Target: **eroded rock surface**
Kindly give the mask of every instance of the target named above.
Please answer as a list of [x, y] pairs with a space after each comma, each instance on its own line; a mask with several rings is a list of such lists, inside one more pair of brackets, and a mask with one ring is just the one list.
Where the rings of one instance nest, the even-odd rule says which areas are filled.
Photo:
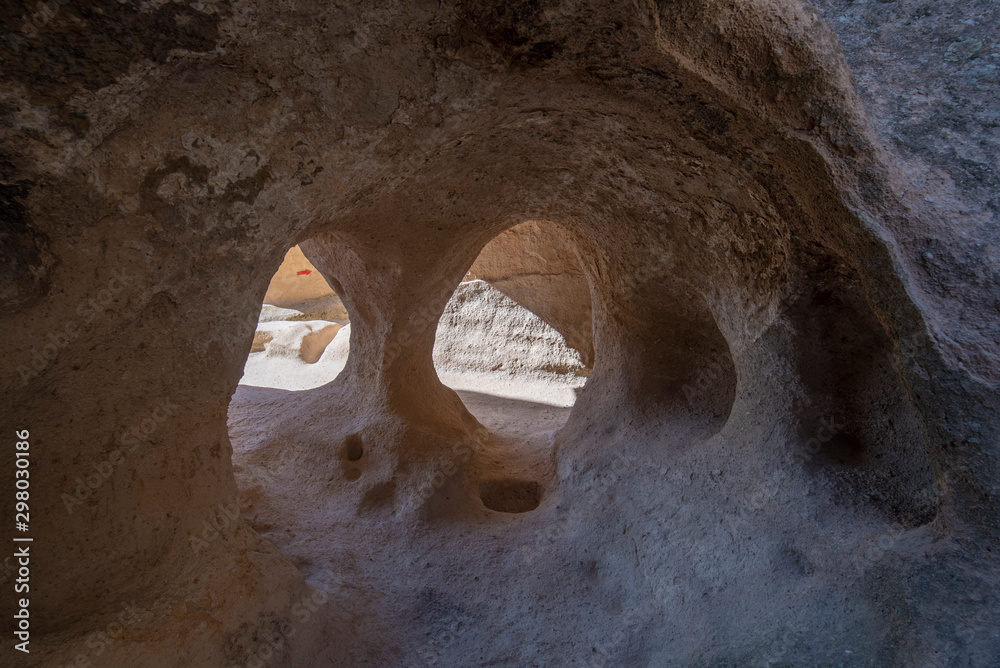
[[433, 357], [438, 371], [483, 374], [496, 373], [528, 379], [556, 378], [567, 375], [585, 376], [587, 372], [578, 352], [570, 347], [565, 339], [539, 316], [522, 307], [490, 284], [480, 279], [461, 283], [446, 306], [437, 327]]
[[[68, 665], [79, 657], [111, 665], [547, 665], [995, 665], [1000, 649], [997, 590], [1000, 378], [993, 132], [988, 110], [997, 19], [987, 3], [939, 2], [929, 9], [935, 43], [924, 45], [919, 3], [751, 1], [338, 3], [228, 1], [200, 3], [41, 3], [0, 9], [0, 181], [4, 426], [32, 431], [33, 644], [24, 666]], [[433, 370], [434, 332], [449, 298], [490, 239], [528, 220], [563, 229], [587, 281], [592, 312], [593, 369], [573, 409], [511, 404], [525, 424], [501, 420], [504, 404], [446, 388]], [[227, 412], [248, 355], [268, 283], [289, 248], [298, 244], [350, 310], [350, 353], [337, 380], [309, 393], [254, 391], [228, 428]], [[98, 657], [91, 633], [116, 631]], [[13, 471], [14, 450], [4, 448], [0, 468]], [[0, 512], [13, 517], [13, 496], [3, 495]]]
[[589, 367], [593, 364], [592, 314], [589, 287], [571, 240], [567, 235], [554, 225], [528, 221], [505, 231], [492, 240], [479, 255], [466, 277], [467, 280], [480, 279], [487, 281], [510, 298], [523, 305], [561, 333], [569, 345], [578, 351], [584, 364]]

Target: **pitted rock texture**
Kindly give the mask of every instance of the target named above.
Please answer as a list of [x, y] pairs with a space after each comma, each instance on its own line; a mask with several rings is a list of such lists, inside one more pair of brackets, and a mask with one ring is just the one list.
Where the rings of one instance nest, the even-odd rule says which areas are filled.
[[[987, 110], [996, 19], [987, 3], [936, 3], [938, 43], [919, 49], [922, 20], [901, 18], [917, 2], [750, 0], [332, 3], [232, 0], [189, 4], [104, 1], [5, 5], [0, 11], [0, 173], [3, 425], [32, 432], [33, 653], [16, 659], [28, 666], [67, 665], [79, 656], [111, 665], [174, 666], [285, 665], [754, 665], [995, 665], [1000, 652], [997, 592], [1000, 385], [992, 131]], [[539, 406], [525, 426], [502, 421], [498, 404], [444, 387], [433, 368], [434, 332], [448, 300], [490, 239], [528, 220], [564, 230], [589, 286], [595, 363], [570, 414], [554, 416]], [[240, 422], [226, 423], [270, 279], [297, 243], [351, 312], [350, 353], [339, 379], [308, 393], [249, 392]], [[537, 485], [537, 508], [515, 513], [493, 509], [491, 480], [513, 491]], [[900, 126], [899, 89], [925, 77], [930, 106]], [[289, 540], [262, 539], [267, 518], [287, 524]], [[123, 626], [99, 657], [87, 638]], [[241, 445], [237, 487], [230, 430]], [[252, 489], [244, 483], [267, 469], [275, 475]], [[13, 471], [13, 449], [3, 448], [0, 469]], [[13, 517], [13, 496], [4, 494], [0, 514]], [[123, 603], [141, 611], [121, 623]]]
[[569, 347], [565, 339], [537, 315], [522, 307], [485, 281], [476, 280], [461, 283], [444, 310], [436, 332], [433, 355], [436, 369], [457, 372], [490, 373], [531, 378], [559, 377], [565, 375], [586, 375], [586, 369], [577, 350]]

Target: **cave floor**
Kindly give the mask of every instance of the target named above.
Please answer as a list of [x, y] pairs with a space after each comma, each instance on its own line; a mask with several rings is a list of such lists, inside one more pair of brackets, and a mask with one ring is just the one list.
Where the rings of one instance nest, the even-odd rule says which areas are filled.
[[[415, 523], [404, 514], [360, 515], [332, 499], [325, 503], [295, 495], [295, 474], [286, 466], [278, 466], [241, 440], [241, 428], [271, 392], [288, 397], [285, 390], [240, 386], [229, 409], [234, 468], [240, 489], [242, 512], [252, 527], [294, 563], [312, 586], [331, 595], [322, 609], [330, 617], [329, 628], [343, 640], [338, 653], [356, 665], [491, 665], [537, 665], [537, 634], [545, 635], [529, 620], [536, 616], [550, 627], [572, 628], [571, 617], [606, 613], [567, 606], [565, 592], [573, 590], [577, 576], [556, 570], [543, 577], [538, 566], [551, 558], [550, 547], [565, 526], [548, 527], [538, 521], [547, 506], [525, 513], [504, 513], [478, 507], [474, 520], [443, 517]], [[553, 436], [570, 414], [565, 387], [554, 388], [546, 403], [516, 398], [517, 386], [506, 381], [501, 396], [467, 389], [456, 389], [469, 411], [490, 431], [490, 448], [502, 454], [509, 475], [521, 479], [547, 481], [553, 477]], [[522, 395], [545, 399], [537, 383], [523, 388]], [[454, 383], [456, 387], [474, 387], [467, 376]], [[481, 648], [483, 656], [469, 659], [470, 648]], [[584, 655], [578, 661], [567, 657], [566, 665], [584, 665]], [[364, 643], [378, 637], [384, 639], [378, 643]]]
[[[229, 430], [242, 514], [252, 528], [288, 558], [323, 599], [312, 619], [321, 623], [313, 643], [315, 665], [386, 666], [567, 666], [758, 665], [823, 656], [834, 665], [870, 665], [859, 658], [878, 656], [892, 630], [864, 584], [864, 572], [886, 551], [924, 538], [922, 528], [907, 534], [878, 519], [820, 501], [813, 489], [790, 484], [764, 486], [769, 498], [765, 511], [747, 502], [756, 487], [742, 488], [754, 473], [729, 453], [766, 440], [775, 425], [751, 418], [752, 404], [738, 402], [733, 412], [743, 417], [709, 440], [680, 447], [664, 445], [656, 426], [647, 433], [609, 424], [586, 436], [600, 455], [581, 467], [557, 450], [556, 434], [571, 414], [573, 388], [555, 386], [548, 397], [536, 381], [518, 390], [508, 377], [476, 386], [475, 376], [443, 377], [488, 432], [487, 447], [476, 456], [495, 477], [539, 482], [540, 505], [526, 512], [496, 512], [471, 496], [448, 500], [443, 507], [414, 509], [396, 499], [372, 507], [357, 503], [359, 486], [337, 474], [337, 449], [331, 445], [328, 469], [316, 441], [325, 433], [341, 433], [352, 417], [339, 414], [325, 386], [297, 391], [240, 384], [229, 407]], [[300, 429], [313, 441], [313, 448], [298, 447]]]

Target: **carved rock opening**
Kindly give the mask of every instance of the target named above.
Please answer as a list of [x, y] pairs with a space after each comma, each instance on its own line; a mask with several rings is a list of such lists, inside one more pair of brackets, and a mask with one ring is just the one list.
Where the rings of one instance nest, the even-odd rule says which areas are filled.
[[[90, 664], [159, 666], [280, 665], [520, 665], [997, 664], [1000, 471], [1000, 264], [996, 250], [995, 18], [968, 1], [785, 0], [631, 2], [224, 2], [13, 3], [0, 12], [0, 318], [4, 327], [1, 421], [30, 444], [32, 525], [31, 653], [16, 657], [27, 666]], [[545, 299], [551, 321], [590, 373], [572, 408], [450, 389], [434, 367], [435, 333], [449, 300], [488, 241], [528, 221], [527, 239], [550, 223], [566, 235], [581, 270], [564, 284], [589, 293], [590, 329], [565, 329], [564, 299]], [[253, 342], [271, 277], [296, 244], [350, 310], [350, 329], [317, 330], [297, 366], [320, 369], [326, 354], [344, 352], [340, 374], [305, 388], [239, 384], [250, 357], [287, 345], [276, 333]], [[526, 419], [500, 425], [483, 416], [485, 406]], [[21, 450], [0, 448], [0, 469], [13, 472]], [[17, 500], [4, 494], [0, 510], [11, 518]], [[5, 596], [5, 615], [21, 604]]]

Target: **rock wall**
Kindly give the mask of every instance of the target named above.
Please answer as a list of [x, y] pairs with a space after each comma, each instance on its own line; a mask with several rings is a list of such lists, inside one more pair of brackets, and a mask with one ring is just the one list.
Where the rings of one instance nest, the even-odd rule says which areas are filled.
[[[561, 618], [545, 617], [544, 605], [521, 609], [513, 575], [478, 592], [483, 599], [511, 590], [509, 611], [468, 616], [471, 661], [557, 661], [532, 631], [496, 646], [491, 630], [534, 616], [570, 639], [561, 649], [590, 662], [597, 632], [606, 662], [699, 665], [844, 662], [886, 665], [993, 665], [997, 656], [998, 380], [996, 213], [990, 204], [991, 125], [963, 96], [986, 100], [995, 17], [984, 3], [937, 3], [929, 12], [951, 11], [933, 68], [924, 67], [918, 3], [820, 3], [827, 12], [798, 0], [637, 2], [287, 3], [223, 0], [203, 3], [44, 3], [0, 9], [1, 281], [3, 425], [31, 433], [32, 654], [16, 657], [24, 665], [66, 665], [80, 657], [109, 665], [244, 665], [265, 657], [282, 666], [347, 665], [381, 650], [399, 664], [421, 647], [401, 623], [361, 628], [322, 605], [295, 565], [241, 519], [226, 418], [270, 280], [287, 248], [298, 244], [351, 310], [351, 353], [343, 374], [296, 404], [294, 420], [258, 407], [266, 438], [303, 476], [301, 489], [393, 534], [493, 536], [492, 516], [480, 516], [482, 469], [471, 454], [488, 446], [483, 427], [433, 372], [433, 332], [451, 294], [490, 239], [524, 221], [549, 221], [568, 231], [588, 281], [593, 313], [594, 370], [554, 445], [544, 505], [524, 514], [544, 536], [539, 579], [585, 583], [607, 607], [571, 586], [560, 601]], [[894, 128], [896, 72], [938, 94], [935, 134]], [[360, 441], [365, 453], [356, 486], [333, 483]], [[414, 614], [452, 624], [431, 589]], [[899, 40], [889, 69], [868, 58], [887, 39]], [[14, 449], [7, 447], [0, 468], [14, 472]], [[12, 518], [15, 499], [4, 493], [0, 512]], [[444, 468], [449, 482], [426, 491]], [[116, 640], [94, 647], [99, 631]]]
[[323, 277], [304, 256], [299, 248], [296, 246], [289, 249], [277, 271], [272, 278], [264, 297], [264, 303], [279, 306], [293, 306], [306, 300], [332, 296], [335, 294]]
[[523, 305], [561, 333], [571, 347], [577, 350], [586, 366], [592, 366], [594, 355], [591, 320], [592, 316], [589, 286], [570, 238], [553, 225], [529, 221], [504, 231], [486, 245], [467, 275], [465, 280], [482, 279], [490, 283], [516, 302]]
[[540, 317], [520, 305], [491, 284], [479, 279], [461, 283], [447, 305], [437, 326], [433, 355], [437, 370], [485, 374], [490, 373], [534, 379], [572, 375], [584, 376], [588, 372], [578, 352], [570, 347], [564, 337]]

